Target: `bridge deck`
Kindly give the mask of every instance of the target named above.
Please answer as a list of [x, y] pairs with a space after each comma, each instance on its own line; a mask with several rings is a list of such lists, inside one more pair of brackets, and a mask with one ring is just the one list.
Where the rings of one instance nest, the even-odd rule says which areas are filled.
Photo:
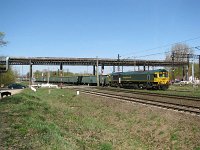
[[[29, 64], [36, 65], [61, 65], [59, 64], [66, 65], [96, 65], [97, 63], [97, 58], [74, 58], [56, 57], [10, 57], [9, 61], [9, 65], [31, 65]], [[100, 66], [104, 65], [105, 66], [146, 66], [172, 66], [172, 61], [158, 60], [147, 60], [129, 59], [119, 59], [121, 60], [116, 59], [102, 58], [98, 58], [98, 65]], [[174, 62], [174, 66], [179, 66], [188, 65], [188, 62]], [[5, 64], [5, 62], [4, 61], [0, 61], [0, 64]]]

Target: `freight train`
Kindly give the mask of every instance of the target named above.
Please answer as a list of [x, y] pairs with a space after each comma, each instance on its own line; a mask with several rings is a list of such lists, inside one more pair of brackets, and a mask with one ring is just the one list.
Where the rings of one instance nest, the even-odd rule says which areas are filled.
[[[163, 69], [156, 69], [158, 70], [143, 71], [139, 71], [121, 72], [117, 72], [106, 75], [99, 75], [99, 85], [106, 86], [121, 87], [125, 87], [139, 89], [159, 89], [164, 90], [168, 89], [169, 85], [169, 74], [167, 70]], [[66, 84], [85, 85], [97, 85], [97, 77], [93, 75], [89, 76], [80, 76], [60, 77], [50, 77], [49, 80], [50, 83], [61, 83]], [[40, 77], [42, 78], [36, 78], [36, 82], [47, 82], [47, 78], [46, 78]]]

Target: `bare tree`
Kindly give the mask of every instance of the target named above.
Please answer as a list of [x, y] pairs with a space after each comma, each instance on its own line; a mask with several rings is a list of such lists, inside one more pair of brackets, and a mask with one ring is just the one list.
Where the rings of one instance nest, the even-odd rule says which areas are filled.
[[191, 48], [190, 49], [188, 45], [184, 44], [177, 44], [173, 46], [172, 46], [171, 50], [173, 55], [174, 52], [174, 60], [177, 61], [184, 62], [182, 61], [187, 61], [188, 54], [193, 54], [193, 50]]
[[[187, 60], [189, 55], [189, 54], [193, 55], [193, 49], [192, 49], [186, 44], [180, 43], [178, 43], [174, 45], [171, 48], [171, 52], [167, 54], [165, 60], [169, 61], [180, 62], [185, 62], [189, 60]], [[173, 81], [175, 78], [181, 80], [186, 78], [185, 73], [183, 77], [183, 72], [185, 72], [182, 67], [174, 67], [173, 69], [173, 65], [171, 68], [166, 68], [171, 70], [171, 72], [170, 77]], [[173, 60], [172, 58], [173, 56]]]
[[9, 42], [5, 41], [4, 40], [5, 33], [1, 32], [0, 33], [0, 46], [4, 46]]
[[178, 61], [182, 62], [187, 61], [188, 54], [193, 54], [193, 49], [192, 49], [186, 44], [180, 43], [178, 43], [174, 45], [171, 47], [171, 52], [166, 55], [166, 60], [171, 61], [172, 61], [172, 56], [174, 56], [174, 61]]

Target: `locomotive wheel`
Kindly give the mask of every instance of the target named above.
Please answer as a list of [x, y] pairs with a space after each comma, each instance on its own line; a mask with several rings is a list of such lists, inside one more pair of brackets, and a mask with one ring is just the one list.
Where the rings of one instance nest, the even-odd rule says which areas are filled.
[[159, 89], [163, 90], [167, 90], [169, 86], [167, 85], [162, 85], [158, 87], [160, 88]]

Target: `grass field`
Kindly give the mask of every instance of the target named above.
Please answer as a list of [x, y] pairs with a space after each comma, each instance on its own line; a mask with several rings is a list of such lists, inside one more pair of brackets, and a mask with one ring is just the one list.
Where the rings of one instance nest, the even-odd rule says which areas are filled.
[[62, 150], [87, 149], [112, 150], [153, 149], [189, 149], [200, 150], [200, 118], [192, 116], [156, 108], [124, 102], [103, 98], [99, 98], [92, 96], [88, 96], [81, 93], [76, 97], [76, 91], [65, 89], [39, 89], [36, 93], [26, 88], [22, 93], [9, 97], [4, 98], [0, 102], [0, 149], [57, 149]]

